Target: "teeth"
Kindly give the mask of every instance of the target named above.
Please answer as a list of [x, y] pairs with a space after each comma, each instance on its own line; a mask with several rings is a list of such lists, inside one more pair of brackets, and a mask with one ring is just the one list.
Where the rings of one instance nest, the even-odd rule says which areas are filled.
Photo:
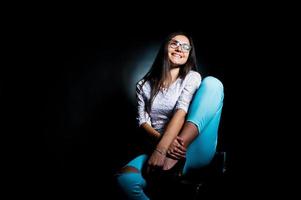
[[174, 58], [175, 57], [181, 58], [181, 56], [177, 54], [173, 54]]

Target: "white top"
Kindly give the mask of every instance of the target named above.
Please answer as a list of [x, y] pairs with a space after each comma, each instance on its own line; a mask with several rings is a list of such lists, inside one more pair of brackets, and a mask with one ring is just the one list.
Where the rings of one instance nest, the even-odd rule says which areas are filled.
[[165, 127], [171, 118], [174, 112], [178, 109], [182, 109], [187, 112], [191, 101], [194, 94], [199, 87], [201, 83], [201, 75], [197, 72], [191, 70], [184, 79], [178, 78], [172, 83], [168, 89], [162, 91], [160, 90], [154, 100], [149, 114], [146, 110], [146, 102], [148, 102], [150, 98], [151, 89], [149, 81], [145, 82], [141, 88], [141, 85], [143, 80], [139, 81], [136, 87], [137, 107], [137, 120], [139, 126], [145, 122], [152, 126], [156, 130], [162, 134], [164, 133]]

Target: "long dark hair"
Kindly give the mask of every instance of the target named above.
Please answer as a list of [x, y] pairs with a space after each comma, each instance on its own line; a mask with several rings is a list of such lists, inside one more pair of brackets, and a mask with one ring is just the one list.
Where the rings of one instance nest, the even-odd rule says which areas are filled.
[[142, 79], [140, 87], [142, 88], [143, 84], [148, 81], [150, 82], [151, 90], [150, 98], [146, 105], [146, 109], [148, 113], [151, 109], [152, 103], [155, 97], [163, 86], [164, 83], [167, 79], [167, 87], [170, 85], [171, 81], [170, 68], [171, 70], [171, 64], [168, 57], [168, 46], [171, 39], [178, 35], [183, 35], [187, 37], [192, 48], [191, 48], [187, 62], [180, 67], [179, 76], [183, 80], [190, 70], [197, 70], [197, 61], [195, 53], [195, 49], [192, 38], [186, 33], [182, 32], [174, 32], [169, 35], [163, 42], [153, 63], [150, 69], [147, 73]]

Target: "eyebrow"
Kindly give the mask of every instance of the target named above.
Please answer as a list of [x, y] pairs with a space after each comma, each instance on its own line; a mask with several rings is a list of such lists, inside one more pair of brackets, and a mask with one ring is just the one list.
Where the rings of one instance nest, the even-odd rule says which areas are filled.
[[185, 44], [190, 46], [190, 44], [185, 42], [183, 42], [173, 39], [170, 40], [173, 41], [177, 42], [181, 44]]

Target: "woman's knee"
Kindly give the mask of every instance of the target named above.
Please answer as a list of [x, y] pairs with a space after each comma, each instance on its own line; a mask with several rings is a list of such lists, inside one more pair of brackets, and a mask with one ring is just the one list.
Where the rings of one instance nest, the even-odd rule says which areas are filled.
[[129, 173], [139, 173], [139, 170], [137, 168], [130, 166], [126, 166], [122, 168], [121, 168], [118, 173], [118, 174]]
[[137, 168], [129, 166], [125, 166], [127, 167], [123, 167], [117, 174], [117, 183], [125, 190], [130, 190], [135, 191], [133, 190], [139, 189], [137, 187], [144, 185], [145, 180], [143, 179], [141, 174], [139, 170]]
[[209, 77], [204, 78], [202, 82], [202, 86], [205, 87], [209, 88], [211, 90], [215, 90], [221, 93], [222, 94], [223, 94], [224, 86], [223, 88], [223, 83], [218, 79], [212, 76], [207, 76]]
[[224, 96], [223, 85], [221, 81], [216, 78], [212, 76], [207, 76], [209, 77], [204, 78], [199, 89], [198, 90], [191, 104], [189, 112], [187, 118], [187, 120], [192, 122], [198, 125], [199, 129], [199, 131], [203, 129], [207, 123], [213, 117], [214, 117], [217, 112], [223, 105]]

